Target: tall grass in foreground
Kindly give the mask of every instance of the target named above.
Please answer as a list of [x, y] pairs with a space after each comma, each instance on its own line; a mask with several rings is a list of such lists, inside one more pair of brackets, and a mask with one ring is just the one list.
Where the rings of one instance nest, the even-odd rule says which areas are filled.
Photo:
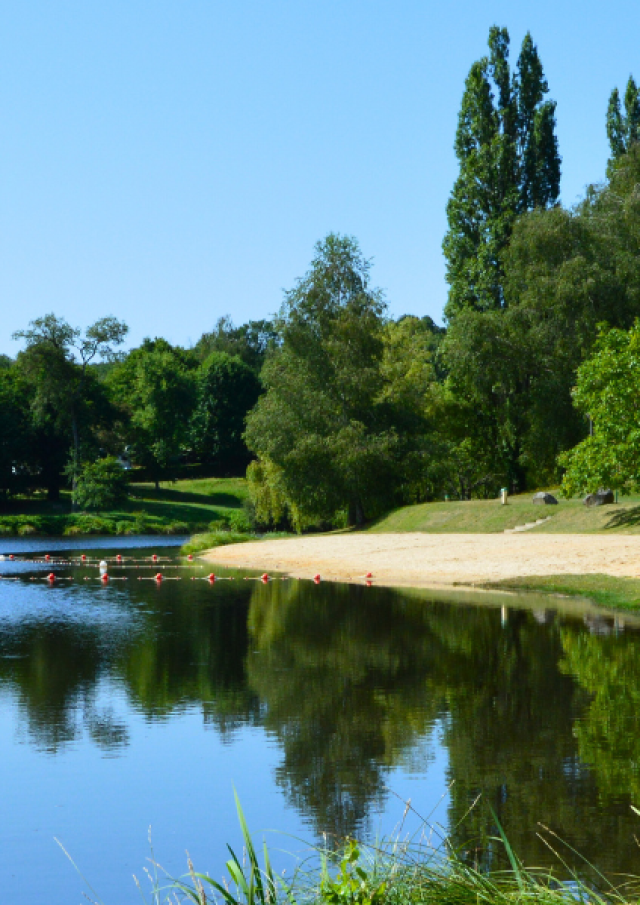
[[433, 845], [433, 831], [423, 830], [418, 837], [402, 841], [399, 837], [386, 844], [364, 845], [348, 838], [338, 850], [309, 848], [308, 859], [300, 864], [292, 879], [286, 880], [273, 872], [267, 847], [263, 845], [263, 861], [261, 865], [237, 797], [236, 801], [244, 842], [242, 859], [229, 846], [230, 858], [226, 864], [229, 880], [216, 881], [210, 875], [197, 872], [189, 860], [189, 872], [184, 878], [161, 885], [156, 872], [153, 878], [152, 905], [165, 905], [190, 902], [199, 905], [328, 905], [574, 905], [578, 902], [594, 905], [628, 905], [639, 900], [640, 878], [628, 877], [624, 885], [615, 887], [590, 864], [584, 865], [599, 880], [596, 885], [587, 882], [570, 870], [554, 847], [554, 834], [547, 830], [543, 841], [554, 851], [570, 880], [559, 882], [549, 870], [527, 869], [519, 862], [494, 815], [499, 834], [492, 841], [504, 847], [510, 868], [488, 874], [465, 862], [445, 839]]

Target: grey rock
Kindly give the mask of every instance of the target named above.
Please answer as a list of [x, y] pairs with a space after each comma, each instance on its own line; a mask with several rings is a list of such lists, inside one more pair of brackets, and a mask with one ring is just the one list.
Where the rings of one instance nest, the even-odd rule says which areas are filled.
[[545, 492], [537, 492], [533, 497], [532, 501], [534, 504], [557, 505], [558, 503], [557, 499], [549, 493]]
[[584, 500], [584, 504], [589, 507], [594, 507], [614, 503], [614, 492], [610, 489], [600, 489], [594, 494], [588, 494]]

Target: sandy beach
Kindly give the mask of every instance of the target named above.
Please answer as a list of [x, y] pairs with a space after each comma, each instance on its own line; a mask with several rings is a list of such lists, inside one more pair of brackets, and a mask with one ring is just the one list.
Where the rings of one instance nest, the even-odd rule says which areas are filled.
[[377, 584], [393, 586], [433, 587], [450, 586], [456, 583], [476, 583], [528, 576], [601, 573], [621, 577], [640, 577], [640, 536], [497, 534], [366, 534], [362, 533], [280, 539], [220, 547], [200, 555], [209, 562], [223, 566], [282, 573], [299, 578], [311, 578], [316, 574], [327, 580], [350, 582], [362, 581], [367, 572], [371, 572]]

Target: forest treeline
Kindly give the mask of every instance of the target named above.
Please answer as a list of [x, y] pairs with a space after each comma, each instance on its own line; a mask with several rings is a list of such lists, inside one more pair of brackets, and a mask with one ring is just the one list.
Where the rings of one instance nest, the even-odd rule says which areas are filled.
[[455, 141], [459, 170], [447, 207], [448, 229], [443, 243], [449, 288], [443, 328], [428, 317], [389, 317], [386, 298], [372, 282], [370, 263], [353, 237], [331, 234], [317, 243], [309, 269], [286, 294], [274, 319], [236, 326], [225, 316], [189, 350], [155, 337], [122, 354], [126, 325], [105, 317], [82, 333], [54, 315], [42, 317], [16, 336], [24, 346], [14, 359], [0, 360], [0, 488], [6, 496], [43, 486], [54, 500], [67, 480], [81, 503], [82, 475], [107, 456], [127, 456], [153, 480], [175, 476], [190, 462], [218, 476], [248, 473], [257, 523], [266, 526], [310, 527], [362, 523], [399, 504], [440, 499], [496, 496], [502, 486], [519, 491], [564, 481], [567, 493], [591, 490], [602, 484], [637, 490], [636, 462], [640, 453], [636, 403], [640, 382], [636, 353], [640, 336], [640, 198], [640, 92], [631, 77], [622, 98], [614, 88], [605, 116], [611, 152], [605, 182], [589, 186], [582, 201], [570, 209], [559, 204], [560, 162], [554, 107], [536, 45], [527, 34], [512, 71], [507, 30], [490, 30], [487, 55], [472, 65], [464, 90]]

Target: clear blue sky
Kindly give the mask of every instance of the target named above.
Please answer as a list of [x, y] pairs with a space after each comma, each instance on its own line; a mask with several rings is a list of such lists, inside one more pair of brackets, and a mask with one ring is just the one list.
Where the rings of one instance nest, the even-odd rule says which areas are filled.
[[607, 156], [604, 120], [609, 91], [640, 75], [638, 2], [506, 2], [393, 0], [25, 0], [3, 4], [0, 34], [0, 311], [0, 352], [15, 354], [19, 347], [10, 334], [50, 310], [81, 327], [108, 313], [124, 319], [131, 328], [130, 345], [151, 334], [189, 345], [226, 312], [238, 323], [268, 316], [279, 307], [283, 291], [306, 271], [316, 241], [332, 230], [357, 236], [365, 255], [374, 258], [374, 281], [386, 290], [392, 313], [429, 314], [440, 321], [446, 296], [441, 242], [445, 227], [445, 204], [457, 171], [452, 146], [464, 79], [472, 62], [484, 54], [489, 26], [497, 24], [510, 29], [513, 63], [527, 29], [538, 46], [557, 110], [559, 143], [563, 161], [562, 200], [573, 204], [587, 184], [603, 178]]

